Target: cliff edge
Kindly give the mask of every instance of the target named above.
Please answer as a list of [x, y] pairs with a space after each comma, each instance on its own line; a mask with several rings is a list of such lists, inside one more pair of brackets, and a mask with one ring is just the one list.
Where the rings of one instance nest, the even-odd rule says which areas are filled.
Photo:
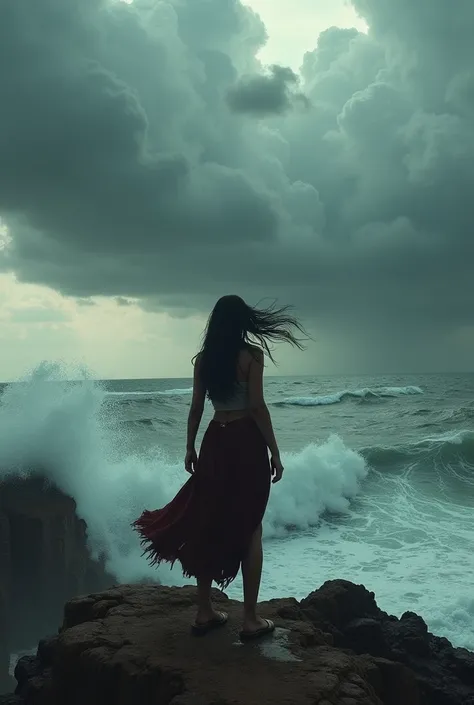
[[94, 590], [101, 590], [113, 583], [113, 579], [106, 574], [103, 562], [92, 560], [87, 545], [87, 532], [85, 523], [77, 517], [75, 502], [41, 477], [34, 476], [25, 478], [11, 478], [0, 482], [0, 693], [8, 687], [8, 670], [11, 653], [29, 649], [45, 634], [56, 628], [60, 620], [65, 601], [78, 594]]
[[421, 617], [408, 613], [399, 620], [380, 611], [373, 595], [364, 588], [345, 581], [331, 581], [300, 602], [294, 599], [275, 599], [261, 604], [261, 613], [277, 622], [276, 634], [257, 644], [240, 644], [238, 637], [242, 605], [215, 590], [216, 604], [229, 613], [229, 625], [202, 638], [191, 637], [189, 627], [194, 615], [196, 591], [191, 587], [178, 588], [132, 585], [118, 586], [103, 592], [75, 599], [66, 604], [63, 624], [58, 635], [40, 642], [37, 656], [20, 659], [15, 672], [18, 683], [17, 696], [7, 696], [3, 703], [23, 705], [388, 705], [474, 705], [474, 653], [452, 647], [449, 641], [430, 635]]

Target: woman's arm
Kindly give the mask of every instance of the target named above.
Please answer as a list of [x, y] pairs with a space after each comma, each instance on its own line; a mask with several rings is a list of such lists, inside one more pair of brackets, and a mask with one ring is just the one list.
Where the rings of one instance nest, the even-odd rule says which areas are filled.
[[205, 399], [205, 390], [200, 379], [199, 370], [200, 359], [198, 355], [196, 359], [194, 367], [193, 392], [192, 400], [188, 417], [186, 451], [193, 451], [195, 447], [195, 443], [203, 412]]
[[252, 353], [252, 358], [250, 363], [248, 381], [249, 401], [250, 413], [258, 426], [262, 434], [269, 449], [273, 459], [279, 460], [280, 454], [277, 442], [275, 437], [270, 414], [264, 399], [263, 386], [264, 354], [261, 350], [255, 349]]

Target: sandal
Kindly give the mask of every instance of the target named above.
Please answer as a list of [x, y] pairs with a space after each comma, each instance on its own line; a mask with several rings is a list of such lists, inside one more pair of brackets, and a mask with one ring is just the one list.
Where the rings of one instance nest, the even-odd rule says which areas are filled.
[[241, 631], [239, 635], [241, 641], [244, 642], [252, 641], [261, 638], [274, 632], [275, 628], [275, 624], [269, 619], [265, 619], [266, 625], [261, 627], [262, 628], [252, 631]]
[[191, 625], [191, 633], [195, 636], [203, 636], [215, 629], [225, 625], [228, 620], [228, 615], [224, 612], [217, 612], [219, 616], [210, 620], [206, 622], [200, 623], [195, 623]]

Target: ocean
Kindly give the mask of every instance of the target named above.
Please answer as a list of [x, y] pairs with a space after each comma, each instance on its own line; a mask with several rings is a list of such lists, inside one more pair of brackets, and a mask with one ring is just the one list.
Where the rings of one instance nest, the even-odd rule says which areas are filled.
[[[264, 525], [265, 559], [261, 599], [283, 596], [303, 597], [329, 579], [342, 578], [364, 584], [375, 593], [380, 608], [398, 616], [409, 609], [422, 615], [434, 633], [448, 638], [456, 645], [474, 649], [474, 520], [474, 375], [439, 375], [266, 377], [266, 395], [286, 469], [283, 481], [273, 488]], [[109, 569], [121, 583], [155, 577], [167, 584], [184, 584], [178, 567], [153, 569], [142, 556], [138, 538], [129, 525], [144, 509], [163, 506], [188, 478], [183, 467], [187, 413], [191, 395], [191, 379], [122, 380], [99, 383], [87, 378], [68, 383], [68, 372], [57, 365], [43, 364], [24, 381], [3, 387], [0, 409], [0, 474], [18, 475], [41, 470], [76, 501], [79, 515], [87, 522], [92, 551], [107, 553]], [[227, 591], [232, 598], [242, 595], [239, 578]], [[207, 403], [199, 438], [212, 414]]]

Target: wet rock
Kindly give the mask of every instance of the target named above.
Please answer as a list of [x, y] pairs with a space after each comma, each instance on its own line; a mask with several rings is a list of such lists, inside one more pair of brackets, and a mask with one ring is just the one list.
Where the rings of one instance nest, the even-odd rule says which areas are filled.
[[[225, 595], [217, 591], [214, 595], [217, 606], [229, 613], [229, 625], [201, 639], [192, 638], [189, 627], [195, 614], [196, 588], [173, 588], [150, 586], [121, 586], [97, 594], [72, 600], [66, 607], [63, 625], [58, 636], [41, 643], [36, 659], [22, 660], [17, 669], [17, 677], [22, 679], [21, 692], [25, 705], [207, 705], [305, 705], [326, 699], [333, 705], [345, 705], [351, 698], [356, 705], [383, 705], [375, 689], [364, 677], [365, 662], [357, 656], [343, 653], [327, 644], [322, 632], [308, 622], [284, 620], [279, 613], [291, 606], [290, 601], [276, 600], [261, 604], [261, 613], [277, 623], [277, 633], [266, 641], [242, 645], [238, 639], [242, 610], [242, 604], [227, 599]], [[408, 701], [403, 705], [418, 705]]]
[[343, 629], [343, 634], [340, 634], [339, 641], [347, 643], [357, 653], [369, 653], [375, 656], [380, 656], [385, 657], [389, 655], [390, 650], [386, 641], [385, 634], [381, 622], [373, 618], [362, 617], [350, 621]]
[[113, 582], [104, 569], [104, 561], [92, 561], [87, 545], [86, 525], [77, 516], [75, 502], [40, 476], [32, 474], [29, 478], [11, 478], [0, 482], [0, 693], [8, 679], [10, 654], [27, 650], [44, 634], [57, 627], [65, 601], [79, 593], [102, 589]]
[[[354, 585], [345, 581], [330, 581], [300, 603], [303, 613], [315, 626], [325, 625], [326, 629], [332, 629], [335, 645], [353, 651], [358, 654], [368, 654], [375, 657], [379, 667], [392, 683], [396, 681], [394, 672], [397, 668], [396, 663], [403, 664], [415, 675], [420, 695], [420, 705], [474, 705], [474, 654], [464, 649], [454, 648], [447, 639], [434, 636], [430, 633], [424, 620], [413, 612], [407, 612], [399, 619], [389, 615], [378, 608], [373, 594], [360, 585]], [[384, 696], [391, 705], [390, 696], [396, 705], [398, 701], [390, 688]]]
[[299, 603], [294, 600], [273, 600], [260, 605], [261, 616], [273, 619], [277, 626], [276, 633], [265, 641], [242, 645], [238, 638], [243, 605], [214, 590], [215, 605], [229, 613], [228, 625], [201, 639], [192, 638], [189, 626], [194, 617], [196, 592], [194, 587], [176, 588], [146, 585], [126, 585], [72, 600], [66, 606], [60, 634], [40, 642], [36, 658], [21, 660], [17, 667], [18, 691], [22, 705], [230, 705], [418, 705], [474, 705], [474, 654], [462, 649], [454, 649], [448, 640], [431, 635], [422, 619], [409, 611], [399, 620], [384, 613], [377, 607], [373, 593], [345, 581], [331, 581]]
[[367, 591], [363, 585], [358, 585], [342, 580], [325, 582], [321, 588], [311, 593], [300, 604], [300, 609], [305, 617], [320, 627], [325, 625], [330, 633], [336, 632], [347, 625], [350, 621], [358, 617], [376, 617], [381, 613], [375, 601], [375, 593]]
[[24, 656], [18, 660], [14, 670], [14, 675], [19, 688], [33, 678], [41, 674], [42, 668], [43, 667], [37, 656]]

